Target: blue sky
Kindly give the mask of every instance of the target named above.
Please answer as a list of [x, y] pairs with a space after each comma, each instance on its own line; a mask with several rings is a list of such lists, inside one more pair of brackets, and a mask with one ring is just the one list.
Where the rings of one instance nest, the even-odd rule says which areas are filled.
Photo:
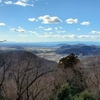
[[65, 41], [100, 41], [100, 0], [0, 0], [0, 40], [14, 41], [19, 42], [44, 42]]

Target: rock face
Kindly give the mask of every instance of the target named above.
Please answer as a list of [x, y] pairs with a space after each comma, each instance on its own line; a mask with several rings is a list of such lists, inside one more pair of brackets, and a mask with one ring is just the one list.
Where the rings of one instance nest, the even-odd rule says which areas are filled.
[[57, 52], [55, 53], [62, 54], [67, 54], [74, 53], [76, 55], [81, 55], [79, 54], [86, 55], [91, 55], [100, 54], [100, 47], [98, 46], [91, 45], [89, 46], [82, 44], [78, 44], [76, 45], [64, 45], [63, 47], [63, 45], [55, 51]]

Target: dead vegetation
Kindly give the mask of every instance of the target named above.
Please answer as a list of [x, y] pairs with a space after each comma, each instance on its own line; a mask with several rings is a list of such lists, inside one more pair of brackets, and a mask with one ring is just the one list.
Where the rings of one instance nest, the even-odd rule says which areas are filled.
[[[55, 62], [46, 60], [42, 58], [40, 58], [33, 54], [29, 52], [25, 52], [20, 51], [22, 52], [14, 52], [4, 53], [0, 54], [0, 100], [55, 100], [53, 94], [57, 95], [56, 94], [57, 92], [61, 87], [61, 86], [67, 83], [71, 86], [75, 86], [79, 87], [80, 91], [87, 90], [91, 91], [92, 94], [97, 98], [99, 98], [100, 88], [100, 58], [99, 54], [98, 56], [87, 57], [86, 59], [80, 61], [77, 56], [76, 56], [73, 54], [61, 59], [59, 63], [57, 66], [57, 63]], [[62, 67], [62, 64], [66, 64], [64, 65]], [[59, 68], [58, 66], [60, 64]], [[75, 59], [72, 58], [74, 57]], [[67, 62], [66, 60], [67, 58]]]

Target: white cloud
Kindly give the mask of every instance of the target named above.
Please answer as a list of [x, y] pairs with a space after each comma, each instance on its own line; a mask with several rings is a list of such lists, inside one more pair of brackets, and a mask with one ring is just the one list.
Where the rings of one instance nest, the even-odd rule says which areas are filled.
[[55, 30], [64, 28], [62, 27], [55, 27]]
[[27, 20], [31, 21], [35, 21], [37, 19], [33, 18], [30, 18]]
[[28, 31], [32, 34], [38, 35], [36, 34], [39, 34], [35, 31]]
[[62, 27], [58, 27], [61, 29], [62, 29]]
[[5, 23], [0, 23], [0, 26], [5, 26]]
[[44, 27], [40, 26], [39, 25], [39, 29], [44, 29]]
[[1, 0], [0, 0], [1, 3], [3, 1]]
[[63, 31], [56, 30], [57, 33], [65, 33], [67, 31], [61, 30]]
[[18, 32], [26, 32], [23, 28], [19, 27], [17, 29], [15, 28], [10, 28], [11, 31]]
[[66, 23], [69, 24], [73, 24], [76, 23], [74, 24], [78, 23], [78, 19], [77, 19], [70, 18], [66, 20]]
[[77, 30], [80, 30], [80, 28], [77, 28]]
[[21, 6], [25, 7], [28, 6], [35, 6], [33, 4], [29, 4], [26, 2], [25, 1], [27, 0], [20, 0], [22, 1], [19, 0], [13, 4]]
[[64, 30], [61, 32], [65, 33], [67, 31]]
[[92, 35], [94, 36], [90, 35], [79, 35], [81, 36], [77, 36], [77, 38], [82, 38], [95, 39], [100, 38], [100, 36], [96, 36]]
[[36, 22], [38, 22], [38, 19], [36, 19]]
[[39, 29], [43, 29], [45, 31], [51, 31], [53, 29], [49, 27], [50, 28], [45, 28], [41, 26], [39, 26]]
[[90, 35], [80, 35], [78, 36], [76, 37], [78, 38], [90, 38]]
[[5, 1], [5, 4], [13, 4], [12, 1]]
[[13, 4], [25, 7], [28, 6], [33, 6], [31, 7], [35, 6], [32, 4], [28, 4], [28, 2], [27, 4], [28, 0], [19, 0], [13, 3], [11, 0], [3, 2], [6, 4]]
[[31, 33], [36, 34], [38, 32], [34, 31], [28, 31]]
[[45, 35], [39, 35], [38, 33], [37, 37], [48, 38], [75, 38], [76, 36], [74, 34], [66, 35], [55, 34], [55, 35], [51, 33], [51, 34], [46, 32], [46, 33], [43, 34]]
[[56, 37], [60, 38], [61, 36], [59, 34], [57, 35], [45, 34], [43, 35], [37, 35], [37, 37], [48, 38], [58, 38]]
[[20, 34], [17, 36], [23, 37], [27, 37], [27, 35], [21, 34]]
[[94, 30], [90, 33], [95, 34], [100, 34], [100, 31], [94, 31]]
[[55, 27], [55, 31], [56, 30], [59, 28]]
[[89, 26], [90, 24], [90, 22], [89, 21], [85, 21], [80, 24], [83, 25]]
[[49, 32], [49, 34], [53, 34], [53, 32]]
[[39, 34], [35, 31], [28, 31], [32, 34], [30, 35], [34, 35], [38, 36]]
[[77, 37], [73, 34], [69, 34], [71, 35], [63, 35], [62, 38], [73, 38]]
[[100, 34], [99, 36], [93, 35], [78, 35], [78, 36], [74, 34], [63, 35], [59, 34], [53, 34], [49, 32], [45, 32], [44, 35], [36, 34], [37, 37], [46, 38], [62, 38], [75, 39], [99, 39], [100, 38]]
[[47, 31], [51, 31], [53, 29], [51, 28], [48, 28], [43, 30]]
[[44, 21], [41, 23], [48, 24], [57, 24], [63, 21], [56, 16], [51, 17], [48, 15], [44, 15], [46, 16], [41, 16], [37, 19]]
[[51, 32], [44, 32], [44, 35], [51, 35], [53, 33]]

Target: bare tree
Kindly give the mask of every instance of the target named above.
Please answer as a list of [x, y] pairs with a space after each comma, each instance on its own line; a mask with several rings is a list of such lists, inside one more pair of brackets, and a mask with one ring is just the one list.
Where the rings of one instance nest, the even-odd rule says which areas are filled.
[[[44, 91], [45, 88], [51, 84], [51, 81], [47, 81], [46, 83], [45, 78], [45, 76], [52, 71], [51, 69], [47, 70], [49, 69], [45, 69], [45, 65], [44, 67], [42, 67], [42, 63], [39, 61], [37, 56], [35, 56], [35, 59], [33, 59], [32, 54], [31, 54], [27, 52], [23, 54], [23, 56], [19, 54], [20, 57], [17, 58], [16, 56], [16, 58], [11, 60], [12, 62], [11, 67], [12, 65], [12, 70], [13, 80], [15, 81], [16, 85], [16, 100], [30, 100], [31, 97], [32, 99], [33, 100], [35, 100], [42, 91]], [[33, 87], [34, 87], [34, 89], [30, 89]], [[45, 82], [45, 83], [43, 82], [44, 80]], [[34, 96], [33, 94], [31, 93], [34, 93]], [[33, 95], [33, 99], [32, 96], [32, 94]], [[42, 86], [39, 86], [40, 85]]]
[[52, 70], [53, 66], [52, 66], [51, 62], [50, 64], [52, 67], [52, 68], [47, 67], [46, 69], [46, 65], [50, 63], [46, 63], [46, 60], [38, 58], [38, 57], [31, 53], [27, 52], [10, 52], [8, 53], [3, 54], [2, 53], [3, 57], [0, 56], [0, 95], [0, 100], [47, 100], [47, 99], [50, 94], [49, 92], [47, 96], [47, 91], [51, 91], [49, 90], [51, 89], [50, 87], [53, 82], [54, 79], [52, 77]]
[[2, 100], [3, 96], [2, 98], [2, 88], [5, 78], [5, 74], [6, 70], [5, 66], [5, 62], [6, 61], [2, 60], [2, 66], [0, 67], [3, 67], [3, 72], [1, 76], [0, 74], [1, 79], [0, 77], [0, 100]]
[[3, 85], [6, 78], [6, 73], [9, 67], [10, 67], [10, 63], [12, 63], [5, 58], [7, 55], [5, 54], [1, 54], [0, 57], [0, 100], [4, 99], [3, 98], [3, 93], [2, 95], [3, 91]]
[[84, 62], [84, 65], [86, 68], [85, 67], [86, 71], [85, 69], [86, 75], [86, 79], [88, 87], [95, 95], [98, 95], [95, 97], [99, 98], [100, 92], [100, 55], [96, 56], [94, 56], [86, 58]]

